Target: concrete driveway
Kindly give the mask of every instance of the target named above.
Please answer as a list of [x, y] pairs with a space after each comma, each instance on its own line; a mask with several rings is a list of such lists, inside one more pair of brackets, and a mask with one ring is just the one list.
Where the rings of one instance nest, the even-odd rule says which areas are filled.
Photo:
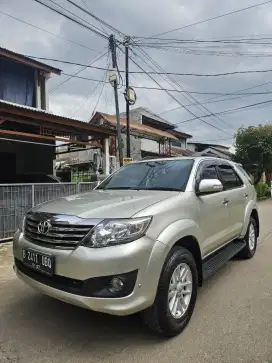
[[0, 362], [37, 363], [61, 362], [66, 363], [116, 362], [136, 363], [140, 362], [157, 363], [173, 362], [192, 363], [241, 363], [272, 363], [272, 201], [267, 201], [260, 204], [262, 230], [259, 247], [256, 256], [250, 261], [231, 261], [200, 289], [196, 308], [189, 326], [180, 336], [170, 340], [163, 340], [146, 330], [137, 316], [120, 318], [94, 313], [70, 306], [35, 292], [16, 279], [11, 268], [12, 260], [10, 247], [0, 247]]

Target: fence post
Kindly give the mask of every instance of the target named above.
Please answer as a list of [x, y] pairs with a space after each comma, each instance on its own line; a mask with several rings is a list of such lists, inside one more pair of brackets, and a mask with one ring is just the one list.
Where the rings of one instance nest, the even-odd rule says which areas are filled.
[[32, 209], [35, 205], [35, 186], [36, 185], [32, 184]]

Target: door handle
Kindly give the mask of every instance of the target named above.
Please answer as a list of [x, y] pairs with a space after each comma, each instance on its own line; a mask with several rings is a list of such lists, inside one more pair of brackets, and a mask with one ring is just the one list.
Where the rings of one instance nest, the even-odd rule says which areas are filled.
[[224, 198], [223, 203], [225, 205], [227, 205], [229, 202], [230, 201], [226, 198]]

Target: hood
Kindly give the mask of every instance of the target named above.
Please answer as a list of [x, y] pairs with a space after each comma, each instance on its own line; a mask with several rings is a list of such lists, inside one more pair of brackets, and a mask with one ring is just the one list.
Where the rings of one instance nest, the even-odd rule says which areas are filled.
[[144, 209], [156, 203], [178, 194], [178, 192], [166, 191], [153, 191], [118, 190], [95, 190], [91, 192], [61, 198], [38, 205], [32, 210], [35, 211], [59, 214], [73, 215], [82, 218], [129, 218]]

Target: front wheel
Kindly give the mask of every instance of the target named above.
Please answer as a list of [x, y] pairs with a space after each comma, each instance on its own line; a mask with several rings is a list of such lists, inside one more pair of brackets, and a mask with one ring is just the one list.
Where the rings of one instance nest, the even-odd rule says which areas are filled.
[[247, 232], [244, 239], [246, 243], [246, 245], [241, 251], [238, 255], [238, 257], [240, 257], [244, 259], [249, 259], [253, 257], [255, 255], [257, 246], [257, 225], [255, 219], [251, 216], [248, 227]]
[[171, 337], [177, 335], [185, 328], [189, 321], [193, 312], [197, 295], [198, 277], [198, 273], [195, 261], [191, 253], [186, 248], [178, 247], [172, 250], [170, 255], [166, 261], [162, 270], [158, 286], [157, 294], [153, 306], [144, 312], [143, 315], [145, 323], [153, 330], [167, 337]]

